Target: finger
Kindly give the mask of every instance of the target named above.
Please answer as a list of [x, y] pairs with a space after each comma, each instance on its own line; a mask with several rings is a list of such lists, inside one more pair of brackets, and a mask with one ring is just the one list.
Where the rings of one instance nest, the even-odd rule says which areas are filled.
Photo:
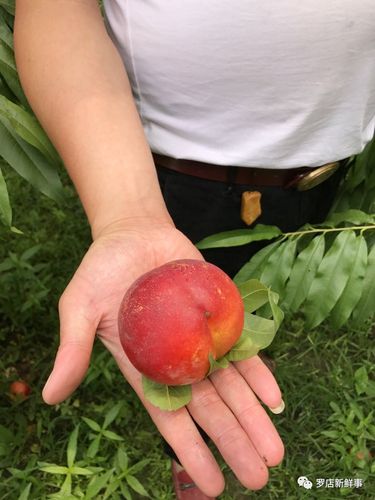
[[251, 388], [264, 404], [268, 406], [271, 410], [282, 406], [283, 402], [281, 392], [276, 380], [266, 365], [257, 355], [251, 358], [246, 360], [235, 362], [234, 365], [241, 374]]
[[91, 355], [94, 338], [99, 319], [90, 316], [90, 305], [84, 293], [78, 293], [68, 288], [61, 298], [59, 305], [60, 327], [60, 342], [53, 369], [45, 385], [42, 395], [45, 402], [49, 404], [55, 404], [60, 402], [67, 398], [78, 386], [82, 380], [88, 368]]
[[247, 488], [256, 490], [262, 488], [268, 482], [268, 470], [264, 462], [261, 458], [244, 430], [240, 425], [238, 421], [231, 411], [225, 404], [210, 381], [206, 379], [198, 384], [193, 385], [193, 396], [191, 401], [188, 406], [188, 410], [194, 419], [213, 440], [224, 459], [242, 484]]
[[202, 438], [190, 416], [185, 408], [175, 411], [163, 411], [156, 407], [146, 400], [143, 393], [141, 377], [140, 373], [135, 369], [126, 356], [118, 347], [115, 343], [102, 339], [105, 345], [109, 348], [125, 378], [132, 386], [144, 405], [161, 434], [175, 452], [179, 461], [186, 470], [196, 484], [206, 495], [214, 497], [221, 494], [225, 485], [223, 476], [217, 463], [213, 455]]
[[240, 374], [234, 366], [230, 365], [228, 368], [214, 372], [210, 378], [216, 390], [226, 404], [232, 411], [252, 442], [258, 454], [268, 466], [274, 466], [280, 463], [284, 455], [284, 446], [271, 420], [256, 397], [246, 381]]

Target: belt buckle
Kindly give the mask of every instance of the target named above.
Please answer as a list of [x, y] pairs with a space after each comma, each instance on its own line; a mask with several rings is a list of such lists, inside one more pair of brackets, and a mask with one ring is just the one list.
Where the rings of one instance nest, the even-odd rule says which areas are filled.
[[309, 190], [317, 186], [326, 180], [334, 174], [337, 170], [339, 168], [340, 162], [336, 161], [324, 165], [302, 175], [296, 182], [295, 186], [298, 191], [304, 191]]

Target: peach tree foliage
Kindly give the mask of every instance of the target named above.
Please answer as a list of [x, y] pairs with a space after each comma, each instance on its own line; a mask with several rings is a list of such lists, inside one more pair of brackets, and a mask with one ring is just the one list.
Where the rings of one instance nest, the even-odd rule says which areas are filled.
[[[258, 225], [253, 228], [228, 232], [207, 237], [198, 244], [198, 248], [206, 248], [245, 245], [252, 241], [269, 240], [270, 244], [254, 255], [235, 277], [238, 286], [250, 279], [258, 279], [280, 295], [280, 305], [288, 315], [300, 311], [304, 314], [308, 327], [315, 327], [328, 318], [334, 327], [339, 327], [349, 320], [359, 324], [371, 317], [375, 309], [375, 233], [375, 141], [371, 142], [360, 156], [355, 157], [328, 220], [319, 226], [307, 225], [294, 233], [282, 233], [278, 227]], [[61, 164], [60, 158], [32, 112], [20, 84], [14, 60], [12, 31], [14, 16], [14, 0], [0, 0], [0, 221], [16, 232], [12, 225], [12, 209], [3, 170], [12, 169], [41, 192], [59, 203], [64, 202], [64, 190], [58, 174]]]
[[271, 242], [252, 257], [235, 276], [234, 280], [239, 286], [249, 278], [258, 279], [264, 284], [270, 287], [280, 295], [280, 305], [286, 314], [301, 312], [304, 316], [307, 328], [314, 328], [328, 319], [334, 328], [341, 328], [349, 319], [354, 327], [374, 317], [375, 307], [375, 143], [374, 139], [362, 153], [353, 159], [352, 165], [340, 189], [333, 207], [326, 221], [319, 225], [313, 226], [307, 224], [297, 231], [284, 233], [278, 227], [259, 224], [252, 228], [230, 231], [217, 234], [205, 238], [197, 244], [199, 249], [238, 246], [261, 240], [267, 240]]

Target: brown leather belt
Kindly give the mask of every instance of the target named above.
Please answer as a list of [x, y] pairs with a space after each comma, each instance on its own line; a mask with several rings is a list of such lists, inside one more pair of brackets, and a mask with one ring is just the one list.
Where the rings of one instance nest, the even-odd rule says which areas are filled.
[[294, 188], [301, 191], [311, 189], [324, 181], [334, 173], [345, 160], [328, 163], [319, 167], [305, 167], [285, 169], [276, 169], [230, 166], [226, 166], [211, 164], [193, 160], [177, 159], [162, 155], [153, 153], [155, 164], [174, 171], [208, 180], [258, 186], [277, 186], [287, 188]]

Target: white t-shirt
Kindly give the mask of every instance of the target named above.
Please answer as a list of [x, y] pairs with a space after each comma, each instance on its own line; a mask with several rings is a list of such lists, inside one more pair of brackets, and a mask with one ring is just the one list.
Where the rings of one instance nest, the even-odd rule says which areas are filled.
[[284, 168], [319, 165], [359, 153], [374, 135], [375, 117], [375, 0], [105, 0], [108, 29], [124, 61], [132, 86], [135, 99], [151, 149], [156, 152], [177, 158], [193, 159], [216, 164]]

